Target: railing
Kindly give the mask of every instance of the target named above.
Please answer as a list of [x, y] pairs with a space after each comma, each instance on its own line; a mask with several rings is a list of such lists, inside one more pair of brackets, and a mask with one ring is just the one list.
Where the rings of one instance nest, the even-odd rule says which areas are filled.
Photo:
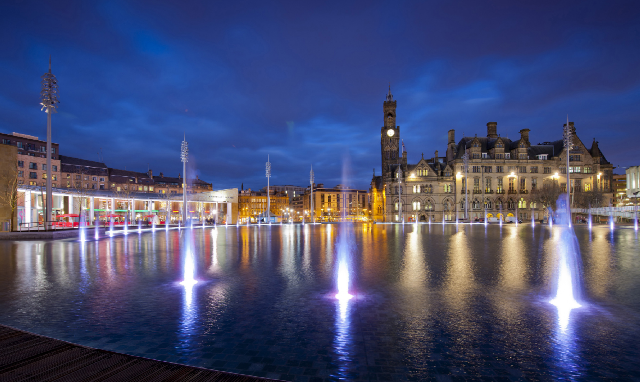
[[528, 190], [520, 190], [520, 193], [523, 194], [528, 194]]
[[516, 194], [519, 193], [515, 190], [509, 189], [508, 192], [508, 194]]
[[498, 190], [497, 189], [496, 194], [504, 194], [505, 192], [505, 190], [503, 189], [502, 190]]
[[486, 189], [485, 192], [485, 194], [493, 194], [494, 192], [494, 191], [490, 189]]

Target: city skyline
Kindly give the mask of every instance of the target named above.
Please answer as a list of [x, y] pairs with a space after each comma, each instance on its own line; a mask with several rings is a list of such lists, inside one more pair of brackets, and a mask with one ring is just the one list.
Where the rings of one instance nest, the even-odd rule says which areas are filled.
[[343, 162], [349, 162], [349, 184], [358, 189], [369, 185], [373, 168], [379, 176], [379, 129], [383, 126], [382, 106], [389, 82], [398, 106], [397, 123], [402, 129], [411, 163], [447, 149], [447, 131], [454, 128], [459, 136], [482, 134], [488, 121], [497, 121], [500, 133], [515, 139], [521, 129], [531, 129], [531, 143], [560, 139], [567, 113], [582, 138], [595, 138], [616, 168], [637, 165], [636, 148], [625, 144], [638, 140], [640, 88], [638, 33], [640, 4], [633, 2], [594, 2], [580, 8], [577, 2], [523, 4], [499, 3], [405, 3], [396, 9], [383, 3], [322, 4], [273, 3], [218, 4], [193, 1], [185, 8], [170, 3], [128, 2], [87, 3], [70, 1], [59, 4], [3, 2], [0, 31], [9, 38], [0, 62], [4, 85], [0, 86], [0, 133], [18, 132], [46, 138], [46, 117], [39, 107], [40, 76], [48, 69], [48, 58], [52, 54], [52, 71], [59, 80], [60, 105], [52, 123], [53, 142], [60, 144], [61, 154], [106, 163], [115, 168], [145, 172], [147, 167], [175, 178], [181, 170], [179, 145], [184, 133], [190, 145], [189, 169], [217, 189], [243, 186], [257, 190], [265, 186], [264, 165], [269, 154], [273, 168], [271, 184], [306, 186], [312, 163], [318, 183], [332, 186], [343, 182]]

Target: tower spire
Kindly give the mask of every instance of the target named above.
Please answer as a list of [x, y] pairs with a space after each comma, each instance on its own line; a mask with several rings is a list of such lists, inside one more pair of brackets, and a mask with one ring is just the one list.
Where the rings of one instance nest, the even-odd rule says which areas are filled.
[[49, 73], [51, 73], [51, 56], [50, 54], [49, 65]]
[[387, 101], [393, 101], [393, 95], [391, 94], [390, 85], [390, 81], [389, 83], [389, 89], [388, 94], [386, 98]]

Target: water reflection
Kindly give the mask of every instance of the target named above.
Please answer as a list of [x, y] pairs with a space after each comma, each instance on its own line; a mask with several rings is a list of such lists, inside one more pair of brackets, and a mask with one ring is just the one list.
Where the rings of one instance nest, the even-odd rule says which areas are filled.
[[[89, 334], [93, 346], [165, 360], [175, 360], [216, 369], [260, 375], [283, 371], [294, 376], [280, 377], [296, 381], [316, 375], [323, 379], [380, 380], [389, 376], [362, 376], [362, 372], [387, 369], [399, 380], [484, 379], [518, 379], [518, 371], [522, 380], [602, 380], [620, 377], [631, 364], [623, 359], [640, 359], [633, 345], [640, 342], [636, 319], [640, 308], [640, 271], [637, 254], [638, 242], [632, 229], [617, 228], [612, 242], [608, 226], [593, 226], [591, 242], [587, 227], [575, 227], [584, 255], [588, 307], [572, 311], [564, 332], [554, 307], [546, 303], [555, 292], [551, 286], [558, 263], [561, 226], [535, 226], [503, 226], [458, 225], [430, 228], [426, 225], [391, 225], [353, 226], [348, 257], [342, 269], [336, 244], [341, 231], [337, 225], [252, 227], [184, 230], [105, 238], [82, 245], [79, 241], [0, 242], [0, 323], [82, 344]], [[349, 300], [336, 299], [343, 270], [350, 273], [346, 291], [354, 297]], [[193, 280], [198, 284], [178, 284]]]

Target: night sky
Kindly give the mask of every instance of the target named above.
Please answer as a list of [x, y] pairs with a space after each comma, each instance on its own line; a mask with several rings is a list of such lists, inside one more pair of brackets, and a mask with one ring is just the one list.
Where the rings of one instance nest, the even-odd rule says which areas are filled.
[[240, 187], [258, 189], [266, 186], [265, 165], [269, 153], [272, 166], [271, 184], [309, 185], [309, 168], [313, 164], [317, 182], [331, 187], [341, 182], [346, 164], [347, 184], [368, 189], [373, 170], [380, 174], [380, 129], [383, 124], [382, 104], [389, 86], [398, 104], [397, 119], [411, 164], [438, 151], [444, 157], [449, 129], [456, 129], [456, 142], [463, 134], [486, 136], [486, 122], [497, 121], [499, 134], [518, 140], [520, 129], [531, 128], [530, 142], [559, 140], [567, 114], [588, 148], [595, 136], [605, 157], [618, 168], [640, 164], [640, 1], [526, 1], [312, 2], [158, 1], [4, 1], [0, 2], [0, 132], [19, 132], [46, 138], [46, 114], [39, 109], [40, 77], [47, 71], [50, 54], [59, 84], [59, 113], [53, 116], [53, 141], [59, 143], [62, 154], [96, 161], [103, 160], [109, 167], [176, 176], [183, 170], [178, 151], [185, 132], [190, 149], [190, 169], [217, 189]]

